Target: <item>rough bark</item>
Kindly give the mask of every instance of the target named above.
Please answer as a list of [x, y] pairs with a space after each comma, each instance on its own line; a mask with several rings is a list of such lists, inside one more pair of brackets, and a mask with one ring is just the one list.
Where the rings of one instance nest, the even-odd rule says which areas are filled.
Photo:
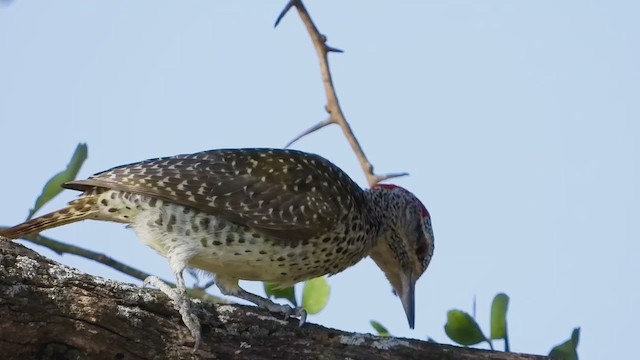
[[538, 356], [477, 350], [430, 343], [411, 339], [383, 338], [365, 334], [348, 333], [311, 324], [299, 328], [293, 320], [288, 322], [272, 317], [268, 312], [252, 307], [195, 302], [194, 308], [203, 325], [203, 343], [197, 354], [192, 354], [193, 339], [168, 298], [158, 291], [92, 276], [52, 261], [18, 244], [0, 240], [0, 359], [175, 359], [198, 358], [237, 359], [519, 359], [545, 359]]

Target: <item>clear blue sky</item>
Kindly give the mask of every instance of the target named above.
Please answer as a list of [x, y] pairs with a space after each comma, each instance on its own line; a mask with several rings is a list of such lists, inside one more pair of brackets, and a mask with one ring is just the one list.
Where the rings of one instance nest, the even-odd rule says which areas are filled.
[[[405, 2], [308, 0], [307, 6], [331, 45], [346, 51], [331, 57], [336, 86], [346, 114], [370, 159], [380, 172], [409, 171], [412, 176], [396, 180], [424, 200], [432, 215], [437, 247], [430, 267], [417, 286], [417, 329], [409, 331], [399, 300], [394, 298], [383, 275], [369, 259], [330, 279], [333, 294], [326, 310], [309, 321], [349, 331], [369, 332], [369, 319], [381, 321], [395, 335], [448, 342], [443, 330], [448, 309], [470, 310], [476, 296], [479, 323], [487, 329], [490, 300], [499, 291], [511, 295], [509, 326], [513, 350], [541, 354], [568, 338], [573, 327], [582, 326], [581, 359], [624, 358], [636, 344], [639, 315], [640, 130], [640, 1], [419, 1]], [[0, 224], [9, 225], [23, 220], [45, 181], [63, 167], [78, 142], [88, 142], [90, 155], [80, 177], [117, 165], [153, 157], [226, 147], [281, 147], [302, 130], [326, 117], [316, 56], [296, 13], [291, 13], [275, 31], [271, 25], [285, 1], [144, 1], [60, 2], [19, 0], [0, 8], [0, 172]], [[50, 236], [101, 252], [169, 279], [168, 264], [119, 225], [87, 222], [46, 232]], [[319, 153], [340, 165], [363, 186], [366, 182], [355, 158], [338, 128], [327, 128], [295, 144], [298, 149]], [[38, 251], [87, 272], [128, 282], [132, 279], [100, 265], [68, 255], [61, 258], [42, 248]], [[59, 207], [76, 195], [66, 191], [43, 211]], [[247, 289], [261, 293], [260, 283], [245, 283]]]

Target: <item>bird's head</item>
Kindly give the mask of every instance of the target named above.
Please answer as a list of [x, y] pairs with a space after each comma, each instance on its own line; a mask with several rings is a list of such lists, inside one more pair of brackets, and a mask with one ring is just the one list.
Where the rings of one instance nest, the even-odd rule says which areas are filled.
[[434, 240], [430, 216], [425, 206], [409, 191], [399, 186], [387, 184], [378, 184], [371, 189], [373, 194], [384, 198], [389, 207], [385, 207], [384, 223], [381, 238], [370, 254], [372, 258], [385, 274], [392, 286], [394, 293], [400, 297], [409, 323], [410, 328], [414, 329], [415, 317], [415, 283], [429, 265], [434, 249]]

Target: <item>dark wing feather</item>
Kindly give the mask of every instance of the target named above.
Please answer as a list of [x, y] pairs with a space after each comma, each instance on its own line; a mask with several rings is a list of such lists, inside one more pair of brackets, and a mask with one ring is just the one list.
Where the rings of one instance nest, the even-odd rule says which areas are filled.
[[320, 156], [292, 150], [268, 149], [229, 149], [208, 151], [193, 154], [148, 160], [118, 167], [97, 174], [86, 180], [68, 182], [65, 187], [78, 190], [85, 190], [91, 187], [101, 187], [144, 194], [194, 208], [239, 224], [243, 224], [274, 237], [291, 240], [304, 240], [331, 230], [341, 217], [364, 206], [363, 190], [349, 178], [343, 171]]

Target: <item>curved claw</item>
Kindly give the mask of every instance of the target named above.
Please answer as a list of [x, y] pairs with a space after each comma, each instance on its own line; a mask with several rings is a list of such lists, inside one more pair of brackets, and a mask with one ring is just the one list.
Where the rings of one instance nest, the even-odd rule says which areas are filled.
[[305, 309], [301, 307], [295, 308], [296, 312], [295, 316], [299, 317], [300, 322], [299, 323], [299, 327], [302, 327], [306, 322], [307, 317], [307, 313]]
[[287, 306], [287, 309], [283, 312], [285, 316], [284, 317], [285, 322], [287, 320], [291, 317], [299, 318], [299, 327], [302, 327], [306, 322], [307, 317], [307, 313], [305, 309], [302, 307], [296, 307], [294, 308]]

